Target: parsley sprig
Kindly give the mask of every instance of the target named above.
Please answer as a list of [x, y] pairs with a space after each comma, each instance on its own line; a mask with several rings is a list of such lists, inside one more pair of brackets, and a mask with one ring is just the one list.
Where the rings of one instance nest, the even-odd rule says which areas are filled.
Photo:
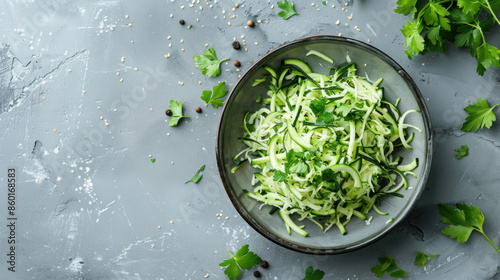
[[224, 104], [224, 100], [219, 98], [225, 97], [224, 96], [229, 92], [225, 89], [226, 83], [224, 82], [220, 82], [220, 83], [212, 88], [212, 91], [208, 90], [205, 90], [202, 92], [201, 99], [206, 102], [206, 106], [211, 103], [213, 107], [217, 109], [218, 107], [223, 105]]
[[471, 131], [475, 132], [481, 128], [485, 126], [489, 129], [494, 121], [496, 121], [496, 117], [492, 110], [500, 104], [498, 104], [490, 108], [487, 102], [484, 98], [478, 98], [478, 102], [475, 103], [468, 106], [464, 109], [468, 114], [465, 121], [462, 126], [461, 130], [465, 132], [469, 132]]
[[305, 276], [303, 279], [304, 280], [322, 280], [325, 274], [325, 272], [324, 272], [319, 269], [313, 270], [315, 269], [311, 266], [310, 266], [306, 269]]
[[465, 243], [469, 238], [471, 234], [474, 230], [480, 232], [500, 254], [500, 249], [488, 238], [483, 229], [483, 225], [485, 218], [482, 212], [478, 208], [473, 205], [460, 204], [456, 204], [456, 209], [452, 206], [444, 204], [440, 204], [438, 205], [440, 217], [440, 221], [450, 225], [442, 230], [443, 233], [453, 239], [455, 239], [459, 242]]
[[283, 0], [283, 2], [277, 2], [278, 7], [283, 11], [278, 12], [278, 16], [282, 17], [285, 20], [295, 15], [299, 15], [300, 14], [296, 12], [294, 8], [294, 4], [291, 2], [286, 1], [288, 0]]
[[384, 274], [390, 275], [391, 277], [398, 278], [403, 278], [408, 272], [398, 267], [394, 258], [393, 259], [390, 255], [386, 254], [383, 258], [379, 258], [379, 264], [371, 268], [371, 271], [374, 273], [375, 277], [382, 278]]
[[200, 181], [203, 176], [203, 175], [202, 171], [203, 172], [205, 168], [205, 165], [204, 165], [199, 169], [198, 169], [194, 176], [192, 178], [185, 182], [186, 185], [188, 182], [192, 182], [197, 183]]
[[[424, 54], [428, 52], [446, 52], [446, 41], [450, 41], [457, 47], [469, 47], [471, 56], [475, 57], [478, 63], [476, 71], [479, 75], [483, 75], [486, 70], [491, 66], [500, 67], [500, 49], [487, 43], [485, 35], [496, 24], [500, 25], [500, 21], [496, 15], [500, 9], [500, 1], [496, 0], [430, 0], [426, 1], [422, 0], [398, 0], [395, 12], [405, 15], [411, 14], [413, 21], [408, 20], [401, 30], [405, 38], [406, 54], [411, 60], [415, 54]], [[417, 7], [423, 7], [418, 11]]]
[[212, 48], [208, 48], [210, 49], [205, 50], [203, 54], [199, 56], [194, 56], [193, 59], [195, 63], [196, 67], [197, 67], [202, 70], [202, 74], [210, 77], [214, 77], [220, 74], [221, 73], [220, 68], [220, 64], [225, 61], [230, 59], [228, 58], [222, 60], [218, 60], [214, 49]]
[[178, 122], [183, 118], [191, 118], [188, 116], [184, 116], [182, 110], [182, 104], [180, 101], [170, 100], [170, 104], [169, 107], [172, 113], [172, 115], [170, 119], [169, 126], [173, 127], [178, 125]]
[[249, 269], [258, 264], [262, 260], [259, 256], [249, 250], [249, 244], [242, 246], [234, 256], [228, 249], [227, 251], [232, 257], [226, 260], [225, 260], [218, 265], [222, 267], [226, 267], [224, 274], [231, 280], [237, 279], [242, 273], [241, 269]]
[[415, 265], [420, 266], [423, 268], [427, 261], [439, 256], [441, 254], [426, 254], [420, 251], [419, 250], [415, 258], [414, 263]]

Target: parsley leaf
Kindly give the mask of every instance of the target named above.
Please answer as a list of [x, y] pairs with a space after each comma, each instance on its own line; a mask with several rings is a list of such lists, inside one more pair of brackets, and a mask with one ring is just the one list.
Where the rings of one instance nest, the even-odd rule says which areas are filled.
[[424, 39], [420, 33], [421, 33], [423, 29], [423, 25], [421, 25], [419, 21], [412, 22], [407, 19], [407, 25], [402, 27], [401, 31], [406, 38], [405, 41], [406, 48], [405, 53], [407, 54], [408, 58], [412, 59], [414, 54], [418, 54], [424, 50]]
[[179, 120], [182, 118], [191, 118], [188, 116], [183, 116], [182, 107], [182, 103], [179, 101], [170, 100], [169, 110], [170, 109], [172, 113], [172, 115], [169, 124], [169, 126], [173, 127], [178, 125]]
[[455, 150], [457, 153], [456, 158], [459, 159], [464, 157], [468, 155], [468, 153], [469, 149], [467, 145], [464, 145], [459, 148], [455, 149]]
[[432, 254], [428, 255], [423, 253], [424, 252], [418, 251], [418, 253], [415, 258], [414, 264], [423, 268], [425, 264], [427, 261], [432, 259], [440, 255], [441, 254], [437, 254], [433, 255]]
[[156, 159], [154, 158], [152, 158], [150, 159], [152, 163], [155, 163]]
[[394, 11], [394, 12], [402, 14], [406, 16], [411, 13], [411, 11], [415, 8], [415, 12], [416, 10], [415, 5], [416, 7], [417, 1], [418, 0], [398, 0], [397, 3], [398, 6], [397, 7]]
[[273, 181], [282, 182], [286, 180], [287, 176], [287, 174], [279, 170], [274, 169], [276, 170], [274, 170]]
[[375, 277], [382, 278], [384, 274], [390, 275], [391, 277], [398, 278], [403, 278], [408, 272], [398, 267], [394, 258], [393, 258], [387, 254], [383, 257], [378, 259], [380, 264], [378, 264], [371, 268], [371, 271], [374, 273]]
[[481, 8], [481, 1], [461, 0], [457, 0], [457, 4], [462, 10], [463, 8], [464, 13], [474, 15], [478, 13], [478, 12]]
[[325, 272], [322, 271], [318, 269], [314, 270], [315, 269], [311, 266], [309, 266], [306, 270], [304, 279], [302, 280], [320, 280], [324, 278]]
[[203, 54], [199, 56], [195, 56], [193, 57], [196, 67], [202, 70], [202, 74], [210, 77], [210, 76], [214, 77], [220, 74], [220, 64], [224, 61], [228, 60], [229, 58], [224, 59], [219, 61], [216, 56], [215, 54], [215, 50], [212, 48], [208, 48], [210, 49], [205, 50]]
[[487, 102], [484, 98], [478, 98], [478, 102], [468, 106], [464, 109], [468, 114], [465, 121], [462, 126], [461, 130], [465, 132], [469, 132], [471, 131], [475, 132], [481, 128], [482, 129], [485, 125], [489, 129], [491, 126], [493, 121], [496, 121], [496, 115], [492, 112], [494, 108], [500, 105], [500, 103], [490, 108]]
[[203, 175], [202, 172], [204, 171], [205, 167], [205, 165], [203, 165], [195, 174], [191, 179], [185, 182], [186, 185], [189, 181], [190, 182], [198, 183], [201, 179]]
[[212, 91], [206, 90], [202, 91], [201, 99], [206, 102], [206, 106], [211, 103], [213, 107], [217, 109], [218, 107], [223, 105], [224, 101], [223, 99], [219, 99], [226, 95], [228, 91], [225, 89], [226, 83], [224, 82], [220, 82], [219, 84], [213, 87]]
[[228, 276], [229, 279], [233, 280], [238, 278], [242, 273], [241, 269], [249, 269], [254, 266], [258, 264], [261, 260], [259, 256], [252, 252], [248, 250], [249, 244], [243, 246], [239, 249], [235, 255], [228, 251], [232, 257], [220, 263], [219, 266], [223, 267], [227, 267], [223, 273]]
[[477, 58], [478, 62], [477, 71], [480, 75], [483, 75], [486, 69], [487, 69], [491, 66], [500, 67], [500, 50], [497, 48], [485, 42], [476, 50]]
[[472, 205], [469, 206], [465, 204], [457, 204], [455, 209], [452, 205], [440, 204], [438, 205], [440, 217], [440, 221], [450, 225], [442, 230], [443, 233], [451, 238], [463, 243], [468, 240], [473, 230], [480, 232], [490, 243], [500, 254], [500, 250], [487, 236], [483, 230], [483, 225], [485, 218], [482, 212], [476, 207]]
[[278, 13], [278, 16], [282, 17], [285, 21], [286, 20], [292, 16], [296, 15], [300, 15], [295, 11], [294, 6], [294, 4], [285, 0], [282, 1], [284, 2], [279, 2], [278, 0], [277, 4], [280, 9], [282, 9], [283, 10]]

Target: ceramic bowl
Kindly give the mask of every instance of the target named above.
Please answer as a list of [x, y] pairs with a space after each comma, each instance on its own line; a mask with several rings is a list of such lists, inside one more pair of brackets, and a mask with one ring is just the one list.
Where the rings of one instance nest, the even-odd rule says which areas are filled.
[[[252, 65], [238, 81], [227, 99], [219, 123], [216, 144], [216, 156], [222, 182], [229, 198], [238, 212], [248, 224], [265, 237], [282, 246], [299, 252], [315, 254], [335, 254], [352, 251], [368, 245], [383, 237], [408, 216], [423, 191], [430, 171], [432, 155], [432, 141], [430, 116], [424, 100], [416, 85], [407, 72], [390, 57], [374, 47], [359, 41], [343, 37], [329, 36], [315, 36], [287, 43], [269, 52]], [[325, 233], [318, 227], [307, 220], [297, 224], [305, 224], [310, 236], [303, 237], [293, 232], [289, 235], [281, 218], [276, 214], [272, 215], [268, 213], [270, 206], [265, 206], [244, 194], [242, 189], [254, 190], [251, 184], [253, 173], [258, 171], [246, 163], [234, 173], [230, 173], [234, 165], [232, 160], [241, 148], [238, 138], [244, 135], [243, 120], [245, 113], [251, 110], [256, 110], [265, 105], [255, 102], [259, 94], [265, 95], [267, 89], [265, 83], [252, 88], [253, 81], [265, 75], [264, 66], [271, 66], [276, 70], [284, 59], [291, 58], [299, 59], [309, 64], [313, 71], [328, 74], [327, 62], [318, 57], [305, 55], [310, 50], [317, 50], [332, 58], [335, 65], [341, 65], [347, 62], [347, 57], [357, 65], [358, 75], [368, 77], [373, 80], [384, 78], [382, 85], [385, 89], [385, 99], [392, 102], [401, 97], [399, 108], [401, 112], [411, 109], [418, 109], [422, 114], [409, 114], [406, 122], [421, 128], [423, 133], [417, 132], [411, 144], [412, 150], [397, 150], [397, 154], [407, 159], [419, 157], [419, 165], [415, 171], [417, 178], [408, 175], [409, 189], [400, 191], [404, 198], [388, 196], [382, 199], [379, 209], [390, 214], [386, 216], [381, 216], [372, 210], [367, 216], [374, 216], [369, 225], [364, 221], [354, 218], [346, 226], [347, 234], [342, 235], [335, 227]], [[386, 223], [392, 218], [392, 222]]]

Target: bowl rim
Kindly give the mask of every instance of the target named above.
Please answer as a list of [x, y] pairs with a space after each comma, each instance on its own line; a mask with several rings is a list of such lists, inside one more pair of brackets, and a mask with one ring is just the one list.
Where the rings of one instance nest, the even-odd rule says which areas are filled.
[[[384, 52], [377, 48], [364, 42], [352, 38], [329, 35], [317, 35], [298, 39], [281, 45], [269, 51], [250, 66], [237, 81], [227, 98], [222, 110], [217, 129], [217, 134], [215, 148], [217, 164], [222, 183], [229, 198], [234, 207], [244, 220], [255, 230], [263, 236], [274, 243], [297, 252], [318, 255], [330, 255], [350, 252], [367, 246], [379, 240], [384, 237], [396, 227], [401, 221], [405, 220], [412, 211], [423, 191], [430, 174], [433, 151], [433, 139], [430, 115], [428, 108], [421, 93], [416, 84], [409, 74], [393, 59]], [[306, 246], [298, 245], [283, 239], [264, 228], [254, 220], [250, 214], [240, 203], [236, 194], [229, 185], [229, 183], [226, 179], [226, 170], [223, 165], [223, 161], [220, 149], [221, 145], [221, 130], [227, 110], [230, 104], [241, 84], [247, 80], [246, 77], [261, 67], [265, 59], [283, 50], [298, 45], [315, 41], [327, 41], [340, 42], [352, 44], [374, 53], [396, 70], [407, 83], [413, 92], [421, 113], [423, 123], [427, 138], [425, 165], [420, 182], [419, 188], [410, 199], [406, 207], [406, 211], [403, 212], [379, 234], [355, 245], [338, 249], [310, 248]]]

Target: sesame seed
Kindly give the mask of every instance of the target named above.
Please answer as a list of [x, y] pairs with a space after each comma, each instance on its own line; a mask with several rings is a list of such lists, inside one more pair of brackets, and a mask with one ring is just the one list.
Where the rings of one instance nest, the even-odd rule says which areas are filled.
[[153, 244], [151, 244], [151, 247], [154, 248], [156, 246]]
[[348, 16], [348, 19], [351, 20], [352, 20], [352, 16]]
[[367, 42], [369, 42], [370, 44], [371, 41], [368, 37]]
[[275, 4], [271, 5], [271, 9], [275, 8], [274, 7], [274, 5]]
[[171, 164], [173, 165], [174, 163], [172, 160]]
[[103, 116], [101, 116], [100, 119], [103, 120]]
[[165, 134], [168, 136], [170, 136], [170, 133]]
[[167, 39], [170, 40], [171, 38], [170, 34], [168, 37], [167, 35]]
[[112, 110], [115, 112], [117, 112], [117, 109]]
[[170, 14], [170, 18], [173, 18], [175, 16], [172, 14]]
[[129, 15], [125, 15], [125, 18], [128, 19], [129, 17]]
[[161, 226], [160, 225], [156, 228], [161, 229]]
[[53, 129], [54, 132], [58, 131], [56, 130], [58, 129]]
[[171, 219], [170, 224], [173, 224], [175, 222], [172, 220]]
[[208, 273], [203, 277], [208, 278], [210, 274]]
[[343, 11], [345, 11], [345, 8], [340, 9]]
[[81, 92], [84, 94], [87, 92], [84, 90]]
[[228, 220], [229, 218], [230, 217], [225, 217], [225, 220]]
[[133, 25], [130, 23], [127, 25], [130, 27]]
[[347, 3], [346, 1], [345, 6], [348, 6], [348, 2]]
[[231, 22], [228, 22], [228, 26], [231, 26]]
[[71, 69], [68, 69], [68, 72], [71, 72]]
[[341, 24], [340, 23], [340, 20], [338, 20], [334, 23], [337, 25]]
[[123, 82], [125, 80], [122, 78], [121, 77], [120, 82]]
[[138, 71], [138, 68], [136, 67], [135, 66], [134, 71]]
[[119, 76], [120, 74], [118, 71], [116, 75]]
[[112, 27], [109, 28], [111, 29], [109, 30], [114, 31], [114, 28]]
[[170, 49], [172, 46], [171, 42], [168, 46], [169, 46]]
[[148, 109], [152, 112], [153, 112], [153, 109], [152, 108]]
[[147, 157], [151, 158], [153, 156], [151, 154]]

